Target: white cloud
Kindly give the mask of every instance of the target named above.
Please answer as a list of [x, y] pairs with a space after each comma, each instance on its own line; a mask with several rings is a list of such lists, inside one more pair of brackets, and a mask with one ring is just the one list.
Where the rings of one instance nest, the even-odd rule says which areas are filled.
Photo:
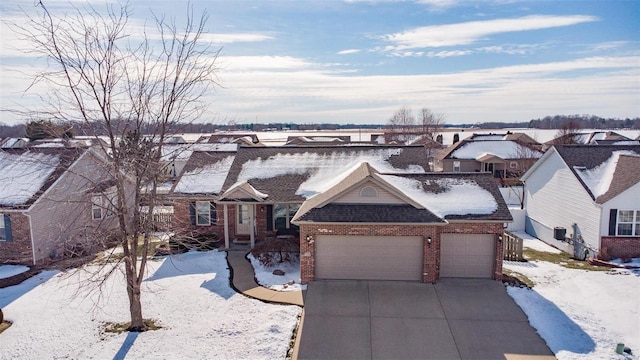
[[338, 52], [337, 54], [339, 55], [343, 55], [359, 53], [362, 50], [356, 49], [346, 49], [348, 50], [343, 50]]
[[240, 71], [244, 72], [254, 70], [278, 70], [276, 69], [285, 70], [285, 69], [292, 70], [306, 68], [311, 66], [312, 64], [302, 59], [288, 56], [220, 56], [218, 59], [218, 65], [226, 71]]
[[490, 35], [512, 32], [535, 30], [575, 25], [580, 23], [596, 21], [595, 17], [582, 15], [562, 16], [533, 15], [519, 18], [507, 19], [498, 19], [482, 21], [476, 21], [454, 24], [420, 27], [407, 31], [382, 36], [382, 39], [393, 44], [384, 49], [389, 50], [402, 50], [420, 48], [466, 45], [472, 44], [481, 40]]
[[203, 34], [203, 40], [217, 44], [227, 44], [241, 42], [260, 42], [274, 39], [273, 37], [268, 35], [256, 33], [225, 33], [227, 34], [219, 33], [213, 33], [209, 34]]

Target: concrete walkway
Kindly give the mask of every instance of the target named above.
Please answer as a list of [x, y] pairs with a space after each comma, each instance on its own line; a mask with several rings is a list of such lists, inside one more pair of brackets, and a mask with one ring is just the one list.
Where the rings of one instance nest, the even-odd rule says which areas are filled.
[[256, 283], [253, 268], [246, 256], [246, 251], [232, 251], [227, 251], [227, 261], [232, 271], [232, 286], [239, 292], [249, 297], [268, 302], [304, 306], [303, 300], [302, 291], [292, 291], [286, 292], [276, 291], [262, 287]]

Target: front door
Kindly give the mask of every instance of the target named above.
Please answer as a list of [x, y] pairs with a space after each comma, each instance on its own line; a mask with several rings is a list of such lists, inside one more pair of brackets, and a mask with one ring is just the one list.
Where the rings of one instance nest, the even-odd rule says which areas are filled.
[[253, 206], [246, 204], [238, 204], [236, 214], [237, 212], [236, 221], [236, 233], [240, 235], [251, 235], [251, 219], [253, 216]]

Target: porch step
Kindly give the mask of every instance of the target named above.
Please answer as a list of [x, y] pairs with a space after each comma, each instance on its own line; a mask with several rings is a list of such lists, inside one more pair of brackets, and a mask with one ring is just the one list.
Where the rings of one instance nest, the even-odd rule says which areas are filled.
[[246, 245], [250, 244], [250, 238], [234, 238], [232, 242], [235, 244], [239, 244]]

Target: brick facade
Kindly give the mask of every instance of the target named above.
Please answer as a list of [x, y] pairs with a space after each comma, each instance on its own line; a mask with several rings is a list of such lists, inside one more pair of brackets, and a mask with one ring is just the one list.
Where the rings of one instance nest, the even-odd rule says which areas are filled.
[[[440, 234], [445, 233], [474, 234], [496, 234], [495, 248], [494, 279], [502, 280], [502, 270], [503, 248], [502, 243], [498, 240], [498, 236], [503, 234], [503, 223], [456, 223], [443, 226], [411, 225], [396, 225], [380, 224], [370, 225], [350, 224], [346, 225], [328, 224], [300, 224], [300, 254], [301, 280], [304, 284], [315, 280], [315, 241], [307, 242], [306, 237], [310, 236], [313, 240], [318, 235], [354, 235], [377, 236], [421, 236], [423, 240], [423, 276], [422, 281], [426, 283], [435, 283], [439, 277], [440, 253]], [[430, 245], [424, 240], [431, 237], [433, 241]]]
[[[224, 240], [224, 204], [215, 204], [216, 218], [216, 222], [208, 226], [192, 225], [190, 217], [189, 203], [197, 201], [214, 201], [212, 200], [197, 198], [185, 198], [183, 199], [175, 199], [173, 202], [174, 209], [172, 229], [176, 234], [216, 234], [222, 240]], [[264, 204], [255, 204], [255, 226], [256, 230], [255, 237], [256, 240], [263, 240], [269, 237], [275, 236], [275, 231], [267, 231], [267, 206]], [[237, 237], [236, 230], [236, 204], [227, 204], [227, 212], [230, 241]]]
[[598, 258], [606, 261], [611, 259], [620, 258], [631, 258], [640, 257], [640, 237], [625, 237], [605, 236], [601, 238], [601, 244], [598, 256]]
[[0, 241], [0, 254], [2, 254], [2, 263], [15, 264], [33, 264], [33, 252], [30, 231], [29, 218], [21, 213], [10, 213], [11, 223], [12, 241]]

